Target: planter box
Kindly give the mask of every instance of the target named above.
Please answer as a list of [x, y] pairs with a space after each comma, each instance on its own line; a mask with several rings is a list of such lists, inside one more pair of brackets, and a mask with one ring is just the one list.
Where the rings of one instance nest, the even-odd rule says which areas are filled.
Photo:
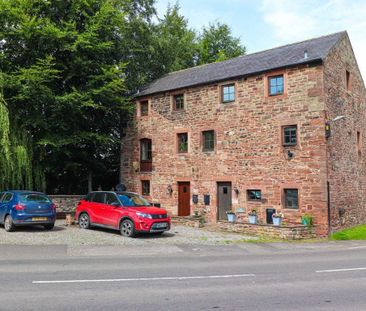
[[258, 216], [256, 215], [254, 216], [253, 214], [252, 216], [250, 215], [249, 214], [248, 219], [250, 224], [257, 224], [257, 222]]
[[281, 226], [282, 222], [282, 218], [280, 217], [272, 217], [274, 227], [275, 226]]

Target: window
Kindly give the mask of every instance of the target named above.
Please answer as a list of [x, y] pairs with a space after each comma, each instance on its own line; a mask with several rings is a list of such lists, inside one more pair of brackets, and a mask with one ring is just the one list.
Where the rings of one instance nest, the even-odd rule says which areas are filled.
[[177, 94], [179, 95], [174, 95], [173, 99], [174, 101], [174, 110], [183, 110], [184, 108], [184, 95], [182, 94]]
[[105, 204], [103, 203], [105, 203], [104, 199], [105, 197], [105, 193], [101, 192], [96, 192], [93, 197], [92, 202], [99, 203]]
[[261, 196], [261, 190], [247, 190], [247, 195], [248, 201], [260, 201], [262, 199]]
[[118, 199], [115, 194], [111, 193], [106, 193], [106, 204], [110, 205], [117, 204], [119, 205], [120, 203]]
[[150, 194], [150, 181], [148, 180], [143, 180], [141, 181], [142, 189], [142, 195], [146, 195], [149, 196]]
[[140, 142], [140, 171], [152, 171], [152, 143], [151, 139], [141, 139]]
[[283, 145], [286, 146], [295, 146], [297, 143], [297, 127], [296, 125], [292, 125], [290, 126], [284, 126], [283, 129]]
[[148, 101], [141, 101], [140, 104], [140, 115], [143, 116], [148, 116], [149, 112], [149, 106]]
[[359, 131], [357, 131], [357, 150], [359, 155], [361, 154], [362, 146], [361, 136], [361, 132]]
[[188, 151], [188, 133], [181, 133], [177, 135], [178, 141], [178, 152], [181, 153], [187, 153]]
[[10, 202], [13, 198], [13, 194], [11, 193], [5, 193], [3, 197], [2, 198], [1, 204], [2, 203], [6, 203]]
[[346, 71], [346, 87], [348, 91], [349, 91], [351, 87], [350, 74], [350, 73], [347, 69]]
[[284, 77], [283, 75], [279, 75], [277, 76], [273, 76], [268, 78], [268, 85], [269, 89], [268, 90], [269, 96], [282, 95], [284, 92]]
[[284, 194], [285, 208], [290, 209], [297, 209], [299, 208], [298, 199], [298, 189], [284, 189]]
[[229, 84], [231, 85], [226, 85], [222, 86], [222, 102], [225, 103], [231, 102], [235, 101], [235, 84]]
[[202, 139], [203, 151], [213, 151], [215, 147], [215, 132], [212, 130], [208, 131], [203, 131], [202, 134]]

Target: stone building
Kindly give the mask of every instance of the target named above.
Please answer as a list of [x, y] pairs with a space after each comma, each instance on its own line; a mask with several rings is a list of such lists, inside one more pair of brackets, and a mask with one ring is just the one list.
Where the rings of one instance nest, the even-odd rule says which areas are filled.
[[153, 202], [160, 204], [174, 215], [187, 216], [196, 212], [205, 213], [207, 221], [213, 222], [226, 218], [226, 211], [230, 210], [246, 216], [248, 211], [257, 208], [260, 222], [271, 223], [271, 213], [275, 210], [284, 214], [284, 220], [289, 223], [300, 223], [302, 214], [312, 214], [318, 235], [326, 235], [330, 231], [364, 222], [366, 218], [366, 180], [365, 151], [366, 94], [364, 85], [347, 32], [342, 32], [247, 55], [221, 62], [196, 67], [171, 73], [146, 86], [136, 97], [136, 115], [122, 144], [121, 181], [126, 184], [128, 189], [144, 194]]

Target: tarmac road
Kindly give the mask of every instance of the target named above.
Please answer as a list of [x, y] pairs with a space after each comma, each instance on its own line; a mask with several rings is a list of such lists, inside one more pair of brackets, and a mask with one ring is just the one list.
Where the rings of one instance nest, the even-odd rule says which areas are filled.
[[163, 311], [168, 310], [349, 310], [366, 310], [366, 242], [326, 242], [321, 243], [246, 243], [231, 245], [191, 245], [117, 246], [97, 246], [69, 247], [65, 245], [33, 246], [0, 245], [0, 310], [145, 310]]

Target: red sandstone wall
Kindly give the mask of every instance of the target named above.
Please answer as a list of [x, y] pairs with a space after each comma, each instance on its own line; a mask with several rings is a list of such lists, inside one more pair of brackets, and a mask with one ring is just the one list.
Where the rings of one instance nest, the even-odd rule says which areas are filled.
[[[236, 81], [237, 89], [237, 102], [229, 104], [219, 104], [219, 85], [213, 85], [196, 87], [185, 90], [186, 108], [184, 112], [171, 111], [170, 94], [161, 94], [151, 97], [151, 111], [149, 117], [138, 117], [132, 125], [122, 148], [122, 178], [130, 190], [141, 192], [140, 179], [151, 179], [151, 200], [160, 203], [174, 214], [177, 214], [177, 181], [191, 181], [191, 194], [199, 194], [199, 205], [191, 204], [192, 213], [195, 208], [205, 210], [209, 221], [216, 221], [216, 182], [221, 181], [231, 181], [233, 188], [237, 187], [239, 191], [238, 197], [233, 190], [233, 210], [243, 208], [247, 211], [255, 207], [259, 209], [259, 220], [265, 222], [265, 208], [283, 209], [282, 195], [284, 187], [299, 187], [300, 197], [300, 210], [282, 210], [288, 222], [300, 222], [301, 213], [310, 213], [314, 215], [319, 233], [323, 234], [327, 231], [326, 160], [326, 145], [324, 131], [324, 123], [323, 70], [322, 66], [306, 67], [287, 69], [287, 88], [285, 96], [271, 98], [265, 97], [265, 75], [254, 76]], [[151, 138], [153, 142], [153, 174], [139, 174], [139, 142], [140, 138]], [[299, 144], [292, 150], [296, 156], [288, 160], [287, 153], [281, 143], [281, 126], [297, 124], [299, 131]], [[201, 152], [201, 130], [216, 130], [217, 143], [215, 153], [205, 153]], [[185, 155], [177, 155], [175, 145], [176, 133], [180, 131], [189, 131], [189, 153]], [[246, 189], [262, 189], [263, 202], [247, 202]], [[203, 194], [211, 194], [211, 204], [205, 208], [203, 201]], [[170, 197], [166, 190], [168, 185], [172, 185], [174, 191]]]
[[[331, 52], [325, 63], [324, 76], [324, 84], [326, 97], [326, 111], [329, 121], [340, 115], [345, 115], [346, 119], [331, 123], [332, 136], [328, 140], [327, 156], [328, 160], [328, 176], [330, 184], [331, 230], [335, 230], [366, 222], [366, 164], [365, 160], [366, 152], [365, 146], [366, 132], [366, 109], [365, 105], [366, 95], [364, 84], [348, 37], [345, 37]], [[361, 152], [359, 153], [357, 147], [357, 131], [361, 132]], [[346, 86], [346, 70], [350, 71], [350, 90]], [[342, 216], [342, 209], [345, 213]]]

